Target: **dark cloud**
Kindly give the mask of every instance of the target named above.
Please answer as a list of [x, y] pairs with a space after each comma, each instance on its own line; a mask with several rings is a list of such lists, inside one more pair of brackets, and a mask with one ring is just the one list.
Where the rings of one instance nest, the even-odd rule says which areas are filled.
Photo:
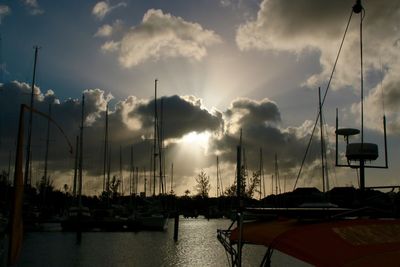
[[[109, 144], [112, 148], [113, 160], [113, 166], [118, 166], [117, 162], [119, 158], [119, 147], [122, 147], [125, 162], [130, 156], [130, 148], [133, 143], [134, 161], [141, 166], [147, 166], [150, 159], [151, 140], [153, 132], [154, 101], [141, 100], [132, 96], [109, 107]], [[215, 131], [222, 127], [222, 114], [216, 112], [212, 114], [200, 106], [200, 100], [196, 103], [178, 96], [162, 97], [164, 111], [165, 139], [177, 139], [190, 132]], [[92, 174], [100, 174], [102, 170], [102, 160], [104, 148], [105, 120], [105, 113], [107, 102], [113, 97], [98, 89], [84, 90], [85, 100], [84, 149], [85, 170]], [[29, 97], [30, 88], [28, 84], [15, 81], [2, 85], [0, 102], [2, 109], [1, 135], [3, 167], [9, 150], [14, 150], [18, 119], [19, 107], [21, 103], [29, 104]], [[36, 88], [34, 107], [47, 114], [49, 103], [52, 103], [52, 117], [63, 129], [70, 142], [75, 146], [75, 139], [79, 132], [81, 117], [81, 99], [68, 99], [60, 102], [52, 90], [43, 95], [38, 87]], [[49, 168], [60, 171], [69, 171], [72, 167], [73, 157], [69, 155], [66, 141], [56, 128], [51, 126], [50, 159]], [[47, 120], [35, 114], [34, 119], [32, 157], [39, 162], [43, 161], [47, 126]], [[125, 169], [130, 169], [126, 162]], [[158, 105], [162, 102], [159, 98]]]
[[[272, 164], [275, 153], [279, 154], [280, 166], [283, 170], [297, 167], [304, 153], [311, 129], [311, 123], [307, 122], [298, 127], [282, 128], [280, 111], [277, 104], [267, 99], [257, 101], [243, 98], [235, 100], [225, 112], [209, 111], [202, 106], [201, 100], [193, 96], [174, 96], [162, 96], [157, 102], [158, 108], [163, 102], [163, 121], [166, 144], [165, 156], [167, 173], [172, 162], [176, 165], [177, 177], [192, 177], [195, 171], [201, 168], [212, 168], [215, 164], [215, 154], [220, 155], [220, 164], [234, 164], [236, 157], [236, 146], [239, 142], [239, 133], [242, 128], [243, 143], [249, 168], [258, 169], [260, 147], [264, 152], [264, 162]], [[153, 143], [153, 130], [154, 100], [144, 100], [131, 96], [109, 107], [109, 141], [112, 173], [119, 174], [119, 161], [121, 148], [123, 170], [126, 178], [129, 171], [132, 151], [134, 165], [149, 172]], [[98, 191], [102, 184], [106, 104], [112, 97], [99, 89], [84, 90], [85, 100], [85, 111], [83, 164], [88, 186]], [[26, 83], [12, 82], [2, 86], [1, 90], [2, 123], [0, 155], [2, 160], [2, 169], [6, 168], [8, 161], [8, 151], [15, 152], [15, 142], [20, 102], [28, 104], [30, 87]], [[66, 135], [75, 148], [75, 139], [79, 132], [81, 117], [81, 99], [69, 99], [61, 102], [51, 90], [44, 94], [36, 87], [35, 106], [38, 110], [47, 113], [49, 103], [52, 103], [52, 117], [63, 129]], [[69, 154], [66, 141], [56, 128], [52, 125], [50, 141], [50, 159], [49, 163], [50, 175], [56, 179], [58, 184], [68, 183], [72, 176], [75, 156]], [[35, 115], [34, 120], [32, 156], [38, 178], [42, 175], [47, 126], [47, 120]], [[195, 143], [190, 145], [181, 143], [185, 135], [193, 132], [202, 133], [206, 132], [210, 135], [209, 143], [201, 145]], [[312, 162], [316, 159], [319, 149], [313, 146], [308, 162]], [[176, 184], [184, 187], [193, 182], [177, 178]], [[267, 173], [272, 172], [271, 168], [266, 166]]]
[[[216, 131], [223, 125], [222, 114], [217, 112], [213, 114], [201, 107], [201, 102], [196, 99], [196, 101], [189, 101], [182, 97], [176, 95], [163, 98], [157, 100], [158, 112], [159, 119], [161, 119], [161, 114], [160, 110], [162, 102], [163, 108], [163, 121], [164, 135], [165, 139], [174, 138], [179, 138], [186, 134], [194, 131], [198, 132], [209, 131]], [[143, 127], [150, 128], [153, 126], [154, 106], [154, 100], [153, 100], [145, 104], [140, 105], [136, 110], [132, 111], [132, 116], [137, 116], [142, 120]], [[190, 98], [193, 100], [194, 96]]]
[[[294, 168], [299, 165], [303, 156], [310, 134], [311, 128], [309, 123], [296, 127], [284, 128], [280, 127], [281, 116], [277, 105], [273, 102], [267, 99], [256, 101], [248, 99], [238, 99], [233, 102], [230, 107], [225, 113], [227, 127], [224, 135], [217, 136], [213, 141], [211, 150], [218, 151], [222, 159], [232, 162], [236, 162], [236, 147], [239, 143], [240, 133], [242, 129], [242, 140], [246, 155], [248, 166], [253, 169], [257, 169], [259, 162], [259, 154], [260, 148], [263, 149], [264, 158], [265, 162], [271, 162], [271, 167], [276, 152], [279, 156], [282, 169]], [[309, 162], [315, 159], [318, 150], [313, 145], [308, 161]]]
[[280, 117], [280, 113], [276, 104], [268, 99], [264, 99], [259, 102], [245, 98], [241, 98], [234, 101], [229, 109], [225, 113], [229, 120], [236, 120], [235, 117], [239, 120], [236, 122], [242, 126], [262, 124], [264, 123], [268, 124], [272, 123], [273, 124], [279, 123], [281, 119]]

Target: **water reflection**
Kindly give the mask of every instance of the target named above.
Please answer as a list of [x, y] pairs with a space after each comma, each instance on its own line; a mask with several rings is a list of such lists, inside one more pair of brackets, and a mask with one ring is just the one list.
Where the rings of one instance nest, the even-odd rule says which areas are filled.
[[[75, 234], [59, 232], [29, 233], [25, 237], [21, 259], [17, 266], [44, 266], [48, 267], [55, 266], [65, 267], [76, 266], [100, 266], [176, 266], [229, 266], [225, 251], [216, 238], [216, 229], [229, 227], [230, 221], [221, 219], [217, 220], [195, 219], [180, 219], [179, 242], [173, 242], [173, 219], [169, 223], [169, 229], [165, 232], [148, 232], [130, 233], [98, 232], [84, 233], [81, 246], [76, 245]], [[251, 246], [244, 246], [243, 266], [259, 266], [266, 248]], [[282, 262], [278, 258], [278, 263]]]

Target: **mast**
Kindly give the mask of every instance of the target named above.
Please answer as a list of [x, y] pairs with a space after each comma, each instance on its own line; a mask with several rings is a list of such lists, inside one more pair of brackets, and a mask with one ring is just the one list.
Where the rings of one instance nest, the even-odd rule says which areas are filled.
[[263, 161], [262, 152], [262, 148], [260, 148], [260, 161], [259, 172], [260, 178], [259, 176], [260, 182], [260, 201], [264, 195], [265, 197], [265, 183], [264, 178]]
[[84, 112], [85, 96], [86, 95], [82, 94], [82, 100], [81, 119], [80, 133], [79, 142], [80, 142], [79, 149], [79, 174], [78, 193], [78, 204], [81, 209], [82, 206], [82, 199], [81, 201], [82, 190], [83, 176], [82, 178], [83, 166], [83, 138]]
[[134, 169], [133, 154], [133, 144], [131, 145], [130, 162], [130, 194], [132, 197], [133, 189], [133, 182], [134, 176], [133, 178], [134, 173]]
[[135, 187], [135, 195], [137, 196], [139, 191], [138, 188], [139, 190], [138, 186], [139, 182], [139, 167], [136, 167], [136, 172]]
[[9, 154], [8, 165], [7, 180], [8, 183], [9, 181], [11, 186], [12, 184], [10, 179], [11, 165], [11, 156], [12, 158], [11, 152], [12, 154], [11, 150], [9, 150]]
[[43, 202], [45, 202], [46, 193], [47, 189], [48, 180], [47, 179], [48, 159], [49, 145], [50, 131], [50, 127], [51, 109], [51, 103], [49, 103], [49, 108], [48, 113], [49, 119], [48, 117], [47, 129], [46, 144], [45, 157], [44, 172], [43, 183], [44, 181], [43, 196]]
[[37, 54], [38, 56], [38, 46], [33, 47], [35, 50], [34, 59], [33, 74], [31, 88], [30, 108], [31, 107], [29, 114], [28, 132], [28, 136], [26, 154], [25, 170], [24, 177], [24, 183], [25, 187], [30, 186], [31, 186], [31, 182], [29, 178], [29, 169], [31, 153], [31, 146], [32, 132], [33, 110], [34, 104], [34, 88], [36, 76]]
[[123, 180], [124, 182], [123, 178], [122, 167], [122, 147], [120, 146], [120, 168], [119, 172], [120, 171], [121, 187], [121, 194], [123, 197], [124, 193], [124, 185]]
[[144, 181], [144, 197], [146, 197], [147, 193], [147, 178], [146, 171], [146, 167], [143, 167]]
[[241, 168], [242, 170], [241, 159], [242, 154], [241, 147], [241, 143], [242, 139], [240, 134], [240, 143], [237, 147], [237, 163], [236, 167], [237, 181], [236, 187], [237, 207], [237, 213], [236, 215], [237, 227], [239, 230], [239, 236], [237, 244], [237, 263], [239, 267], [241, 267], [242, 242], [242, 225], [243, 221], [242, 212], [241, 189], [242, 181], [242, 175]]
[[[0, 85], [3, 86], [4, 84], [4, 67], [2, 53], [2, 37], [0, 32]], [[0, 120], [0, 149], [2, 145], [3, 125], [3, 118], [1, 115]], [[2, 91], [5, 89], [1, 89], [0, 91]]]
[[3, 61], [3, 48], [2, 41], [3, 41], [1, 33], [0, 34], [0, 83], [3, 84], [4, 84], [4, 69], [5, 67]]
[[173, 167], [174, 167], [172, 162], [171, 167], [171, 194], [173, 194], [174, 193], [173, 188]]
[[276, 191], [276, 195], [278, 195], [278, 186], [279, 188], [279, 193], [281, 193], [279, 177], [278, 162], [277, 152], [276, 154], [275, 152], [275, 183]]
[[162, 122], [163, 124], [163, 99], [161, 99], [160, 113], [160, 120], [158, 128], [158, 139], [159, 159], [159, 172], [160, 190], [161, 190], [160, 193], [164, 194], [164, 186], [163, 167], [163, 130], [162, 132], [163, 127]]
[[322, 111], [321, 92], [320, 87], [318, 88], [319, 102], [319, 112], [320, 130], [320, 136], [321, 156], [321, 160], [322, 178], [322, 183], [323, 193], [327, 192], [326, 191], [325, 184], [325, 160], [324, 156], [325, 154], [324, 149], [324, 145], [323, 126]]
[[108, 201], [109, 201], [110, 195], [110, 187], [111, 165], [111, 146], [109, 146], [108, 149], [109, 153], [108, 153], [107, 174], [106, 188]]
[[216, 181], [217, 179], [216, 183], [217, 181], [217, 192], [216, 197], [218, 198], [220, 194], [219, 179], [219, 159], [217, 155], [217, 176]]
[[103, 191], [107, 190], [106, 189], [106, 174], [107, 166], [106, 168], [107, 163], [108, 145], [108, 102], [106, 106], [105, 123], [105, 129], [104, 146], [103, 165]]
[[73, 185], [73, 198], [76, 199], [77, 195], [77, 173], [78, 167], [79, 157], [78, 157], [80, 149], [79, 146], [79, 136], [76, 136], [76, 141], [75, 158], [74, 170]]
[[150, 158], [149, 175], [149, 195], [150, 195], [154, 196], [153, 191], [153, 182], [152, 182], [153, 180], [152, 175], [153, 165], [154, 157], [153, 148], [154, 147], [150, 146]]
[[157, 125], [158, 125], [157, 106], [157, 84], [158, 80], [156, 79], [155, 79], [155, 90], [154, 109], [154, 134], [153, 139], [154, 137], [153, 144], [153, 157], [154, 155], [153, 162], [153, 196], [155, 196], [155, 190], [156, 172], [156, 166], [157, 148], [157, 135], [158, 129]]

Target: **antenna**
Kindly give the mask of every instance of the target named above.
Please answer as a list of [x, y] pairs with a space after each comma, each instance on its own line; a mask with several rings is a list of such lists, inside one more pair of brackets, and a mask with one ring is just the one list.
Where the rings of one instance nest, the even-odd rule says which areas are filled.
[[[365, 15], [365, 11], [361, 4], [361, 0], [357, 0], [355, 5], [353, 7], [353, 12], [360, 15], [360, 69], [361, 71], [360, 76], [361, 98], [361, 130], [350, 128], [345, 128], [339, 129], [338, 124], [338, 112], [336, 108], [336, 112], [336, 166], [339, 167], [345, 167], [356, 168], [360, 170], [360, 176], [359, 180], [361, 193], [361, 201], [363, 201], [363, 193], [365, 190], [365, 168], [388, 168], [387, 159], [386, 125], [386, 119], [383, 115], [383, 125], [385, 149], [385, 166], [366, 165], [366, 161], [375, 161], [378, 157], [378, 147], [376, 144], [364, 142], [364, 116], [363, 109], [364, 111], [363, 86], [363, 57], [362, 34], [362, 23]], [[343, 135], [346, 143], [346, 152], [347, 164], [340, 164], [338, 158], [338, 135]], [[361, 143], [350, 143], [349, 140], [350, 136], [357, 135], [361, 133]], [[359, 164], [352, 164], [355, 160]]]

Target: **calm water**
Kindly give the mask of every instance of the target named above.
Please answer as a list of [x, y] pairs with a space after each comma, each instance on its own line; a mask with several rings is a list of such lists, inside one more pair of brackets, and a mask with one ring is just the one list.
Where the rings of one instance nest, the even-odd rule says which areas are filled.
[[[79, 266], [94, 266], [98, 267], [127, 266], [229, 266], [227, 255], [216, 237], [216, 228], [226, 229], [231, 222], [223, 219], [214, 220], [198, 219], [184, 219], [180, 218], [179, 241], [173, 242], [173, 219], [169, 223], [169, 229], [165, 232], [149, 232], [129, 233], [97, 232], [83, 233], [82, 245], [76, 245], [75, 233], [65, 233], [57, 231], [36, 233], [28, 233], [25, 237], [21, 259], [17, 266], [44, 266], [48, 267]], [[264, 247], [244, 245], [243, 266], [259, 266], [265, 251]], [[307, 266], [293, 259], [275, 252], [272, 260], [275, 266]]]

